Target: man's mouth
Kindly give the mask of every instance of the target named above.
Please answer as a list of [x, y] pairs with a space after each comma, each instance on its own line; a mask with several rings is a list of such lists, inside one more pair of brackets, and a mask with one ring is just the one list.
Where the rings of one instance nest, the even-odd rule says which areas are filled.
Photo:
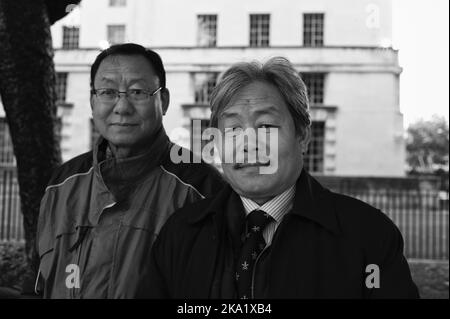
[[237, 163], [232, 167], [235, 169], [241, 169], [251, 167], [265, 167], [270, 166], [270, 161], [266, 161], [268, 162], [264, 162], [246, 163]]
[[138, 124], [128, 123], [121, 123], [117, 122], [115, 123], [111, 123], [112, 126], [119, 126], [126, 127], [135, 126]]

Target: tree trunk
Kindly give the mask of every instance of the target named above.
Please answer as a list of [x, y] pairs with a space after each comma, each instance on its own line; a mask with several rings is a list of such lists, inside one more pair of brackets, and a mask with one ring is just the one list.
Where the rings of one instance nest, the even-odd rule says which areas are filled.
[[21, 205], [24, 221], [27, 260], [29, 264], [29, 273], [24, 280], [23, 287], [25, 292], [32, 291], [38, 263], [38, 257], [36, 247], [36, 229], [40, 202], [52, 171], [61, 161], [59, 144], [55, 135], [56, 111], [55, 102], [53, 50], [48, 13], [44, 0], [0, 0], [0, 94], [5, 110], [17, 162], [18, 180], [20, 188]]

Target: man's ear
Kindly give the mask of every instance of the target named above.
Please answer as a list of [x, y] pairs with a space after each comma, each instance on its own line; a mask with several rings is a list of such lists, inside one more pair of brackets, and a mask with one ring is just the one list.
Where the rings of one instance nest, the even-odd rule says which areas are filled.
[[165, 115], [168, 109], [170, 101], [170, 93], [168, 89], [167, 88], [163, 88], [165, 89], [161, 90], [161, 95], [162, 107], [163, 115]]
[[306, 154], [306, 153], [308, 149], [308, 145], [310, 141], [311, 137], [311, 130], [310, 126], [306, 126], [308, 127], [303, 128], [302, 132], [299, 136], [298, 139], [299, 141], [302, 154]]

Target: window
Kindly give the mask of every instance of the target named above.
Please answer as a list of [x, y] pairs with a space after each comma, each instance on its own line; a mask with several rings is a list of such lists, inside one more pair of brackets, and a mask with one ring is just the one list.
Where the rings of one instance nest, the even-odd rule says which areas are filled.
[[308, 89], [308, 94], [309, 100], [311, 104], [323, 104], [324, 98], [324, 82], [325, 74], [321, 73], [305, 73], [301, 75]]
[[308, 147], [308, 151], [304, 158], [304, 164], [305, 168], [308, 172], [323, 173], [324, 169], [324, 151], [325, 129], [325, 122], [313, 121], [311, 127], [311, 140]]
[[61, 150], [62, 148], [63, 153], [69, 150], [67, 143], [64, 141], [69, 141], [71, 137], [71, 125], [72, 127], [71, 117], [73, 110], [74, 105], [70, 103], [59, 103], [57, 110], [56, 131], [56, 135], [61, 145]]
[[324, 22], [324, 14], [316, 13], [312, 14], [304, 14], [303, 19], [303, 42], [304, 46], [308, 46], [312, 47], [323, 46]]
[[79, 46], [79, 27], [70, 27], [64, 26], [63, 29], [63, 41], [62, 48], [65, 49], [77, 49]]
[[58, 115], [54, 121], [54, 132], [57, 143], [61, 146], [61, 143], [63, 135], [62, 133], [63, 129], [63, 121], [61, 117], [59, 116]]
[[2, 117], [0, 120], [0, 166], [15, 166], [16, 163], [14, 154], [12, 141], [10, 135], [9, 128], [6, 119]]
[[265, 47], [269, 46], [269, 41], [270, 31], [269, 33], [270, 25], [270, 14], [250, 14], [250, 47]]
[[67, 80], [67, 76], [68, 74], [64, 72], [57, 72], [56, 75], [56, 84], [55, 88], [57, 100], [57, 103], [64, 103], [66, 100]]
[[218, 73], [214, 72], [207, 73], [194, 73], [195, 99], [195, 103], [204, 104], [209, 104], [210, 100], [211, 94], [215, 86], [217, 81]]
[[198, 26], [197, 45], [204, 47], [216, 47], [217, 27], [217, 15], [198, 15], [197, 18]]
[[108, 25], [107, 28], [107, 37], [108, 41], [111, 45], [113, 44], [117, 44], [124, 43], [125, 41], [125, 25]]
[[109, 6], [114, 7], [119, 7], [126, 6], [126, 0], [110, 0], [109, 2]]

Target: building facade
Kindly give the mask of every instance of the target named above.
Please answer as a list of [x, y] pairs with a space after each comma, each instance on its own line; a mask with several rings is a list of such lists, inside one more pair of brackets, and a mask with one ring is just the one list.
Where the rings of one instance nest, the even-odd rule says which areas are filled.
[[398, 62], [398, 52], [389, 47], [392, 34], [390, 0], [214, 0], [83, 0], [70, 14], [52, 26], [60, 116], [62, 121], [61, 143], [64, 161], [89, 150], [96, 135], [92, 122], [89, 98], [89, 76], [90, 66], [101, 49], [113, 43], [135, 42], [155, 50], [161, 55], [167, 71], [167, 86], [171, 93], [171, 103], [163, 122], [170, 137], [179, 143], [189, 147], [193, 120], [200, 120], [202, 127], [207, 127], [210, 113], [208, 104], [210, 94], [219, 74], [235, 62], [257, 60], [263, 61], [274, 56], [284, 56], [292, 62], [307, 84], [310, 98], [313, 136], [305, 165], [316, 174], [343, 176], [404, 176], [405, 148], [403, 134], [403, 118], [399, 108], [399, 78], [401, 71]]

